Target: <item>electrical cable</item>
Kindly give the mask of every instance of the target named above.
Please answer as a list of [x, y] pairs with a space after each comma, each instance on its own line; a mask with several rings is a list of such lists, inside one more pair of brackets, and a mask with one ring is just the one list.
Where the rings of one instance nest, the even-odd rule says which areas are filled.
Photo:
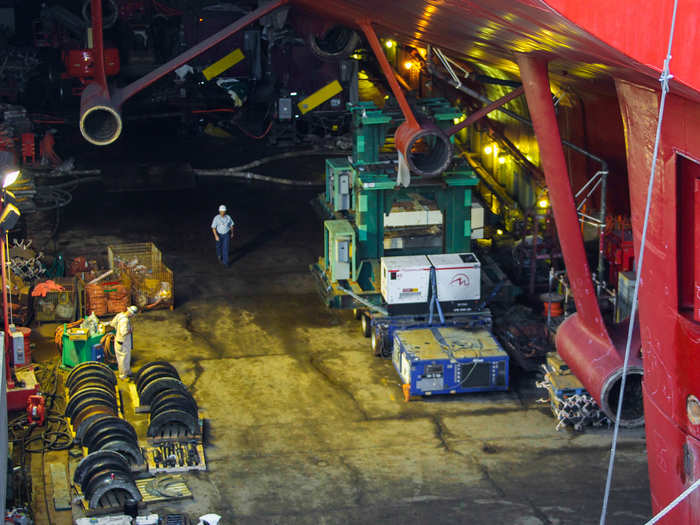
[[236, 122], [232, 121], [235, 126], [248, 137], [256, 140], [260, 140], [266, 137], [269, 133], [272, 127], [273, 121], [271, 120], [268, 125], [264, 132], [260, 135], [255, 135], [250, 132]]
[[662, 89], [657, 126], [651, 165], [651, 170], [648, 185], [642, 233], [636, 271], [637, 278], [634, 288], [624, 359], [622, 370], [620, 390], [617, 406], [611, 449], [607, 473], [603, 503], [600, 518], [600, 525], [605, 525], [614, 468], [614, 464], [619, 433], [629, 360], [631, 349], [631, 344], [635, 326], [639, 287], [642, 279], [642, 272], [651, 204], [658, 156], [661, 138], [661, 132], [667, 95], [669, 90], [669, 81], [672, 76], [669, 70], [678, 4], [678, 0], [674, 0], [674, 4], [669, 35], [667, 52], [660, 80]]

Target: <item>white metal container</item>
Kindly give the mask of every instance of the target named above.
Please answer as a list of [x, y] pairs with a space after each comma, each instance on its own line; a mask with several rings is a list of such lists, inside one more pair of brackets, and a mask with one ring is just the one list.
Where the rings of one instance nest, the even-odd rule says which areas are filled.
[[436, 271], [437, 291], [439, 302], [478, 300], [481, 298], [480, 289], [481, 264], [473, 253], [464, 253], [462, 254], [451, 254], [429, 255], [427, 258]]
[[471, 235], [471, 239], [484, 239], [484, 208], [480, 203], [476, 202], [472, 202], [471, 209], [471, 227], [472, 231]]
[[426, 256], [420, 255], [418, 256], [407, 256], [385, 257], [381, 258], [381, 292], [384, 299], [389, 305], [417, 303], [426, 303], [429, 296], [429, 279], [431, 266]]

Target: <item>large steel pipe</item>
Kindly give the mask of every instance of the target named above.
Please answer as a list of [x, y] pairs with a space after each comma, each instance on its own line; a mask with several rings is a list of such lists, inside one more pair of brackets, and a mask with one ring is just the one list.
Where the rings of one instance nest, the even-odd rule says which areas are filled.
[[[543, 167], [568, 277], [571, 284], [577, 312], [565, 321], [557, 330], [556, 347], [561, 356], [608, 416], [614, 420], [622, 375], [623, 358], [620, 349], [625, 342], [615, 342], [603, 321], [590, 273], [564, 155], [549, 82], [547, 61], [542, 58], [530, 55], [516, 54], [517, 60], [526, 97], [540, 151]], [[631, 360], [626, 382], [625, 403], [620, 424], [627, 426], [636, 426], [643, 423], [642, 393], [641, 387], [642, 371], [641, 361], [637, 351]]]
[[411, 172], [424, 177], [432, 177], [440, 175], [447, 169], [453, 157], [453, 145], [447, 134], [433, 123], [424, 123], [420, 126], [413, 126], [409, 122], [405, 122], [398, 127], [395, 136], [395, 142], [396, 148], [404, 157]]
[[81, 133], [88, 142], [100, 146], [108, 145], [117, 140], [122, 130], [121, 108], [115, 105], [103, 87], [93, 82], [85, 88], [81, 97], [81, 101], [79, 125]]
[[[620, 325], [612, 334], [612, 344], [607, 344], [592, 335], [588, 329], [582, 324], [578, 314], [574, 314], [561, 324], [556, 333], [556, 345], [558, 352], [576, 376], [584, 385], [611, 421], [615, 421], [616, 411], [620, 393], [624, 355], [626, 328], [627, 324]], [[644, 416], [642, 394], [642, 384], [643, 370], [639, 350], [641, 345], [638, 332], [634, 339], [627, 374], [623, 407], [620, 424], [625, 427], [636, 427], [644, 424]]]
[[395, 145], [397, 150], [405, 159], [411, 172], [424, 177], [432, 177], [440, 175], [449, 165], [453, 156], [453, 145], [446, 133], [431, 122], [418, 122], [397, 80], [396, 75], [385, 55], [380, 42], [370, 22], [366, 20], [361, 20], [357, 23], [363, 31], [405, 118], [405, 122], [399, 126], [395, 134]]
[[107, 84], [104, 66], [102, 23], [102, 0], [91, 0], [92, 29], [95, 66], [95, 80], [85, 88], [82, 94], [79, 127], [84, 138], [93, 144], [101, 146], [111, 144], [119, 138], [122, 128], [121, 106], [128, 99], [151, 84], [219, 43], [287, 2], [287, 0], [276, 0], [266, 4], [247, 14], [191, 48], [170, 60], [139, 79], [122, 88], [110, 90]]

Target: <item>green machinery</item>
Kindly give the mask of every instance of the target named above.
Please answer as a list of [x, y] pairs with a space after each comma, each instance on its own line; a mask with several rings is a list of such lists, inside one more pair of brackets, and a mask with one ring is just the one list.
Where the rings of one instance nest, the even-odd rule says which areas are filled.
[[[396, 186], [396, 159], [381, 154], [386, 145], [390, 129], [400, 124], [402, 116], [398, 111], [380, 110], [371, 101], [347, 105], [353, 120], [353, 150], [351, 158], [326, 159], [326, 192], [318, 197], [317, 203], [324, 219], [324, 255], [311, 268], [319, 283], [324, 300], [331, 307], [346, 308], [357, 306], [353, 296], [374, 304], [380, 303], [379, 260], [383, 255], [404, 255], [422, 253], [462, 253], [471, 251], [471, 219], [472, 189], [479, 181], [469, 164], [457, 162], [455, 169], [446, 171], [441, 177], [426, 179], [413, 175], [409, 187]], [[436, 203], [441, 225], [442, 241], [430, 247], [385, 249], [385, 222], [396, 203], [417, 198]], [[422, 99], [414, 105], [415, 110], [441, 127], [449, 127], [463, 115], [444, 99]]]

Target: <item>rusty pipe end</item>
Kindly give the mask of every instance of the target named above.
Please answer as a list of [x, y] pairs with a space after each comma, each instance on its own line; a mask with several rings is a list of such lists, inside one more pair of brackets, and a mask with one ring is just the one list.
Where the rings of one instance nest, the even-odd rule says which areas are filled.
[[[615, 421], [618, 401], [620, 394], [624, 356], [624, 339], [625, 325], [612, 328], [612, 339], [602, 340], [596, 337], [578, 314], [573, 314], [559, 326], [556, 336], [556, 347], [559, 354], [611, 421]], [[623, 408], [619, 425], [626, 427], [637, 427], [643, 425], [644, 419], [642, 386], [643, 372], [643, 364], [639, 355], [640, 341], [636, 337], [633, 341], [633, 350], [627, 369]]]
[[90, 84], [85, 88], [81, 97], [81, 107], [79, 125], [81, 133], [86, 140], [94, 145], [103, 146], [108, 145], [116, 141], [121, 134], [123, 126], [120, 108], [113, 103], [107, 90], [98, 84]]
[[411, 172], [424, 177], [436, 177], [443, 173], [448, 167], [452, 160], [454, 152], [454, 147], [450, 139], [443, 130], [431, 123], [416, 126], [404, 121], [397, 130], [395, 136], [396, 149], [403, 154]]
[[[620, 426], [630, 428], [639, 427], [644, 424], [644, 415], [642, 385], [643, 373], [643, 367], [636, 365], [630, 365], [627, 369], [623, 404], [620, 422]], [[622, 380], [622, 367], [612, 373], [604, 382], [600, 394], [601, 408], [611, 421], [615, 422]]]

